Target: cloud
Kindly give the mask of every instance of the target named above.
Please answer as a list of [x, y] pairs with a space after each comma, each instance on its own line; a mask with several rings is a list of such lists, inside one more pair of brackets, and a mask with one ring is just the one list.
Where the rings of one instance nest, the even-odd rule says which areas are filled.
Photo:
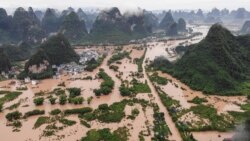
[[51, 7], [55, 8], [62, 9], [69, 7], [69, 6], [77, 8], [80, 7], [98, 7], [102, 8], [109, 7], [114, 7], [114, 6], [118, 7], [122, 9], [131, 8], [135, 8], [139, 7], [144, 8], [149, 10], [153, 10], [182, 9], [200, 9], [198, 8], [206, 9], [210, 9], [214, 7], [217, 7], [221, 9], [224, 8], [235, 9], [239, 7], [245, 7], [246, 9], [250, 9], [250, 4], [249, 0], [170, 0], [116, 0], [0, 0], [0, 5], [3, 7], [8, 8], [25, 7], [31, 6], [37, 8], [44, 8]]

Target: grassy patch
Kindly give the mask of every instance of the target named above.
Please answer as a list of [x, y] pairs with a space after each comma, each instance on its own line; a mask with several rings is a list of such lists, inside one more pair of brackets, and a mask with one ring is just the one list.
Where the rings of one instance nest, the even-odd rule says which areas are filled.
[[144, 82], [146, 83], [142, 83], [135, 79], [134, 78], [131, 82], [131, 83], [133, 86], [132, 85], [131, 90], [132, 92], [137, 94], [138, 93], [151, 93], [151, 90], [147, 83], [147, 81]]
[[35, 129], [38, 128], [44, 124], [47, 124], [51, 122], [51, 118], [46, 116], [42, 116], [40, 117], [39, 117], [35, 123], [33, 128]]
[[169, 82], [168, 81], [166, 78], [162, 77], [159, 76], [157, 72], [153, 73], [153, 74], [149, 76], [150, 80], [150, 81], [155, 82], [160, 85], [165, 85]]

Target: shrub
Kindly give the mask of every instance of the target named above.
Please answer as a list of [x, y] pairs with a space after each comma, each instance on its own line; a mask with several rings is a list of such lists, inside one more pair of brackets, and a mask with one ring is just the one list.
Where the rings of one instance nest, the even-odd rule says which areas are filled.
[[129, 90], [131, 89], [127, 87], [123, 84], [122, 84], [119, 89], [121, 95], [124, 96], [131, 96], [132, 94], [131, 90]]
[[67, 96], [65, 95], [61, 95], [59, 98], [59, 104], [62, 105], [66, 104], [67, 100]]
[[61, 113], [61, 110], [59, 109], [55, 109], [51, 111], [50, 114], [53, 115], [57, 115]]
[[66, 115], [75, 114], [83, 114], [88, 113], [93, 111], [93, 109], [89, 107], [84, 107], [84, 108], [70, 109], [64, 110], [64, 112]]
[[83, 97], [73, 97], [75, 98], [70, 98], [68, 99], [69, 103], [78, 104], [82, 104], [84, 100]]
[[52, 105], [54, 105], [56, 101], [57, 98], [51, 97], [49, 100]]
[[81, 125], [82, 125], [88, 128], [92, 128], [90, 127], [92, 126], [85, 121], [84, 120], [80, 120]]
[[29, 116], [41, 115], [45, 114], [45, 111], [43, 110], [35, 110], [27, 112], [24, 114], [24, 118], [31, 117]]
[[208, 102], [208, 100], [204, 98], [200, 98], [197, 96], [190, 101], [187, 101], [195, 104], [202, 104], [204, 102]]
[[72, 125], [76, 124], [76, 121], [70, 120], [63, 118], [64, 119], [60, 119], [59, 122], [63, 124], [68, 126], [72, 126]]
[[98, 106], [98, 109], [103, 110], [108, 110], [109, 108], [108, 104], [102, 104]]
[[35, 105], [40, 106], [38, 105], [43, 105], [44, 99], [45, 98], [41, 97], [39, 98], [35, 98], [33, 101]]
[[92, 95], [91, 97], [88, 97], [87, 102], [89, 105], [93, 99]]
[[48, 123], [52, 122], [51, 121], [50, 117], [44, 116], [40, 116], [42, 117], [39, 117], [35, 123], [33, 128], [35, 129], [40, 127], [42, 125]]
[[11, 121], [20, 119], [22, 115], [23, 114], [18, 111], [14, 111], [14, 112], [9, 113], [5, 116], [8, 121]]
[[69, 97], [72, 98], [76, 97], [77, 96], [81, 95], [81, 89], [79, 88], [69, 88], [67, 89], [69, 92]]

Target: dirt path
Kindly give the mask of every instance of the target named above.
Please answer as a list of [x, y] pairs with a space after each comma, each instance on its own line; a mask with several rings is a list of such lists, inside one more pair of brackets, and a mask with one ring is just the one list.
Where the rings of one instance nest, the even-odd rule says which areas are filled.
[[[143, 71], [145, 79], [146, 80], [147, 80], [149, 86], [152, 92], [151, 92], [154, 98], [155, 102], [156, 103], [158, 104], [160, 111], [164, 113], [166, 122], [169, 127], [171, 132], [172, 132], [172, 134], [169, 138], [169, 140], [178, 141], [182, 141], [181, 135], [180, 134], [169, 114], [165, 107], [161, 101], [161, 100], [153, 85], [149, 79], [146, 73], [145, 66], [146, 66], [145, 59], [143, 62]], [[150, 52], [147, 51], [146, 54], [145, 58], [147, 58], [147, 56], [148, 56]]]

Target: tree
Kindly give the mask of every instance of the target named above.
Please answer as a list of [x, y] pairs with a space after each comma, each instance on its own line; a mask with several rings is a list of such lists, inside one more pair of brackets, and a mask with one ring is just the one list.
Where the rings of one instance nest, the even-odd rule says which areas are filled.
[[57, 98], [51, 97], [49, 100], [52, 105], [54, 105], [56, 101]]
[[33, 100], [33, 101], [36, 106], [43, 105], [44, 99], [42, 96], [41, 98], [37, 98]]
[[65, 95], [61, 95], [59, 99], [59, 103], [60, 105], [64, 105], [67, 101], [67, 96]]
[[5, 116], [8, 121], [11, 121], [20, 119], [22, 115], [23, 114], [18, 111], [13, 111], [15, 112], [9, 113]]

